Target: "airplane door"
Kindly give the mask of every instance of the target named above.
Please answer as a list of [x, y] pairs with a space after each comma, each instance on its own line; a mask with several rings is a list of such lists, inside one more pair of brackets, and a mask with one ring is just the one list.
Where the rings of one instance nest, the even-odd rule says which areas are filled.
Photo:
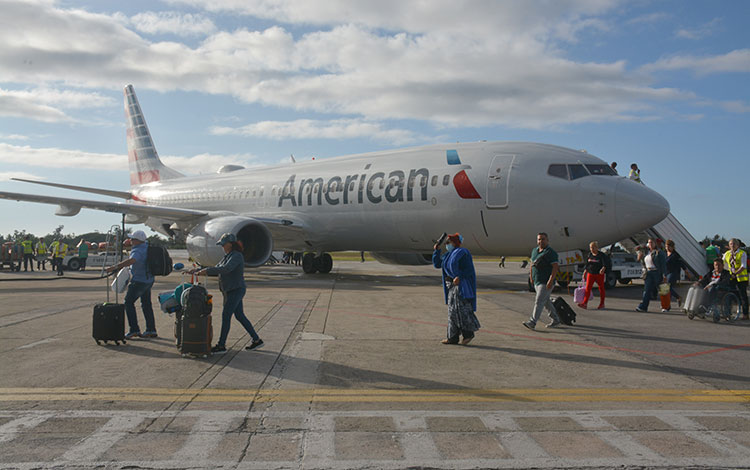
[[489, 168], [487, 184], [487, 191], [486, 204], [489, 209], [503, 209], [508, 207], [509, 201], [509, 182], [512, 165], [516, 155], [496, 155]]

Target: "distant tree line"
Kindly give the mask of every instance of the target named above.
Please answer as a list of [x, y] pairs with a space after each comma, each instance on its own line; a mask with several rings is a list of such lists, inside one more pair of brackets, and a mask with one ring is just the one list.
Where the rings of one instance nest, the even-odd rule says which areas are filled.
[[[0, 234], [0, 244], [10, 241], [16, 243], [20, 243], [28, 235], [35, 244], [40, 238], [48, 245], [54, 240], [61, 239], [70, 246], [77, 245], [80, 240], [84, 240], [88, 242], [100, 243], [107, 241], [107, 232], [101, 232], [97, 231], [80, 234], [71, 233], [67, 234], [63, 234], [64, 225], [60, 225], [51, 232], [45, 235], [39, 236], [35, 234], [26, 232], [26, 230], [16, 230], [11, 234], [4, 235]], [[184, 241], [177, 242], [171, 239], [167, 239], [158, 235], [152, 235], [148, 237], [148, 241], [170, 248], [177, 249], [186, 249]], [[125, 229], [125, 238], [129, 238], [132, 229]], [[113, 233], [121, 233], [121, 228], [117, 227]]]

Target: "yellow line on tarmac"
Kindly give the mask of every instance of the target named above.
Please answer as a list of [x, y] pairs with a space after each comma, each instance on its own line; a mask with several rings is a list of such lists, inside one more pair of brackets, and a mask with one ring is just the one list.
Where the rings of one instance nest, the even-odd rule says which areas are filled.
[[29, 401], [92, 401], [177, 402], [341, 402], [359, 403], [370, 402], [389, 403], [448, 403], [505, 402], [704, 402], [750, 403], [750, 390], [690, 390], [668, 389], [450, 389], [423, 390], [387, 389], [334, 389], [330, 388], [273, 390], [233, 389], [116, 388], [0, 388], [0, 402]]

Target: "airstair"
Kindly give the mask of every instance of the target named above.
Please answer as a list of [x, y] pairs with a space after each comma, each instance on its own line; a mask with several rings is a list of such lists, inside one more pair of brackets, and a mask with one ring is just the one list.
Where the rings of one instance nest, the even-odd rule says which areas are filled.
[[639, 233], [619, 242], [628, 252], [635, 252], [636, 246], [645, 246], [649, 238], [658, 238], [664, 240], [670, 239], [674, 241], [677, 253], [681, 256], [685, 264], [695, 276], [701, 276], [705, 274], [707, 270], [705, 259], [705, 251], [698, 242], [678, 220], [670, 212], [666, 218], [651, 228]]

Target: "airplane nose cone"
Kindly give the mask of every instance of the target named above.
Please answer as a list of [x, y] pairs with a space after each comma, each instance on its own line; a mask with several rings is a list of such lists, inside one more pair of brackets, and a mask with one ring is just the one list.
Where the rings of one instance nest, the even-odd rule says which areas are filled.
[[615, 195], [615, 213], [618, 227], [624, 239], [653, 226], [668, 216], [670, 209], [669, 204], [665, 198], [655, 191], [639, 183], [627, 179], [623, 179], [618, 182]]

